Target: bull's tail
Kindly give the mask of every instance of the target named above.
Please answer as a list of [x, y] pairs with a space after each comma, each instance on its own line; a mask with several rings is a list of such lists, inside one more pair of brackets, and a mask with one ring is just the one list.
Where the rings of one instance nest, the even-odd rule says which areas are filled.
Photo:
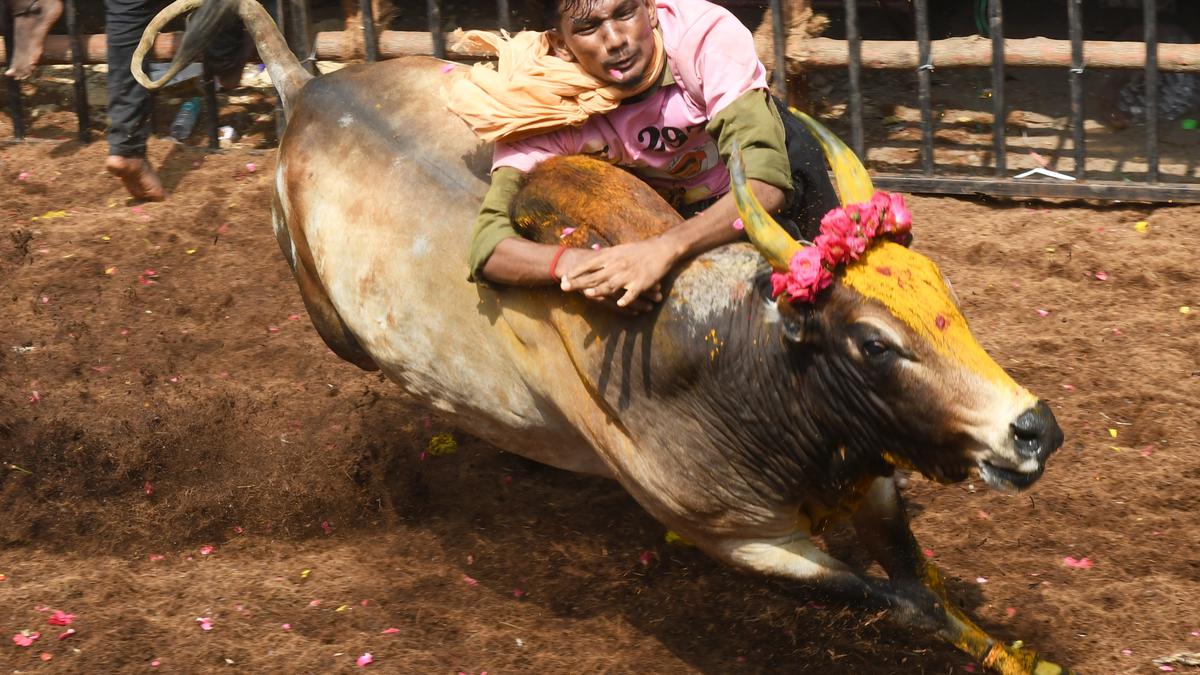
[[[131, 66], [135, 79], [149, 90], [160, 88], [196, 57], [211, 40], [227, 14], [235, 12], [244, 23], [279, 94], [285, 112], [290, 112], [291, 101], [312, 76], [303, 69], [297, 58], [293, 55], [275, 24], [262, 5], [254, 0], [176, 0], [156, 15], [147, 27], [135, 52]], [[167, 72], [156, 81], [152, 81], [143, 73], [142, 62], [162, 27], [175, 18], [198, 8], [190, 20], [184, 36]]]

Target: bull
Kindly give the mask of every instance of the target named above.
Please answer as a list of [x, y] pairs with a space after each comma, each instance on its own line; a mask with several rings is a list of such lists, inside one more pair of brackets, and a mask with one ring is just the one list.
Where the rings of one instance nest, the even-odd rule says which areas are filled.
[[[443, 104], [444, 86], [459, 66], [420, 56], [352, 67], [315, 79], [303, 70], [263, 9], [255, 0], [208, 0], [191, 22], [170, 70], [156, 83], [141, 74], [142, 59], [162, 25], [205, 1], [177, 0], [150, 23], [132, 67], [146, 87], [157, 88], [195, 55], [226, 12], [237, 12], [252, 34], [288, 117], [276, 166], [272, 211], [274, 230], [316, 329], [336, 354], [364, 369], [380, 369], [413, 397], [450, 414], [460, 427], [510, 452], [553, 466], [615, 479], [653, 516], [719, 561], [875, 610], [886, 610], [898, 623], [935, 634], [999, 673], [1064, 673], [1037, 653], [992, 639], [949, 601], [937, 569], [925, 559], [910, 529], [892, 474], [902, 466], [941, 482], [961, 481], [976, 471], [993, 488], [1016, 492], [1035, 483], [1063, 436], [1048, 407], [1007, 375], [977, 343], [936, 265], [897, 243], [875, 243], [809, 306], [776, 301], [767, 280], [800, 246], [753, 200], [736, 157], [731, 167], [738, 206], [751, 242], [721, 247], [684, 264], [669, 277], [658, 309], [632, 318], [558, 289], [484, 288], [468, 283], [463, 259], [472, 219], [487, 189], [490, 152]], [[583, 157], [548, 161], [529, 175], [514, 205], [514, 218], [535, 240], [554, 241], [574, 227], [569, 243], [610, 245], [650, 235], [679, 222], [679, 216], [647, 186], [619, 169]], [[812, 537], [842, 518], [851, 521], [862, 543], [888, 573], [887, 582], [856, 571], [819, 549]], [[840, 140], [813, 123], [833, 167], [843, 201], [871, 195], [867, 173]]]

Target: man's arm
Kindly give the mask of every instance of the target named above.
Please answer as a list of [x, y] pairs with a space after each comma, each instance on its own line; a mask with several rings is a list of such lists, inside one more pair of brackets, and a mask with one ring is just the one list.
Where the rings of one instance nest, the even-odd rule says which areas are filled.
[[[490, 283], [525, 286], [551, 285], [559, 282], [562, 270], [569, 269], [597, 253], [589, 249], [571, 248], [564, 250], [555, 264], [555, 271], [550, 268], [559, 250], [558, 246], [538, 243], [521, 237], [512, 226], [508, 213], [511, 202], [518, 190], [522, 173], [510, 167], [500, 167], [493, 172], [491, 185], [481, 207], [472, 237], [468, 258], [471, 273], [470, 280], [486, 285]], [[633, 312], [647, 311], [651, 308], [650, 301], [641, 300], [631, 304], [626, 303]], [[656, 289], [651, 289], [650, 298], [661, 299]], [[606, 300], [598, 295], [595, 300]]]
[[491, 185], [483, 201], [475, 225], [468, 254], [470, 280], [480, 283], [493, 283], [511, 285], [549, 285], [557, 280], [550, 276], [549, 265], [557, 249], [553, 246], [535, 243], [520, 237], [513, 227], [508, 214], [509, 207], [518, 190], [522, 171], [509, 167], [500, 167], [493, 172]]
[[[742, 232], [731, 227], [738, 214], [732, 194], [728, 192], [707, 209], [662, 234], [643, 241], [609, 248], [572, 266], [561, 265], [563, 290], [580, 290], [589, 297], [604, 297], [620, 293], [616, 303], [622, 307], [633, 301], [644, 291], [657, 285], [677, 262], [742, 238]], [[791, 189], [790, 167], [787, 156], [782, 121], [764, 90], [752, 90], [744, 94], [714, 117], [705, 128], [717, 143], [719, 156], [727, 163], [736, 139], [747, 167], [748, 185], [768, 212], [775, 212], [786, 205]]]

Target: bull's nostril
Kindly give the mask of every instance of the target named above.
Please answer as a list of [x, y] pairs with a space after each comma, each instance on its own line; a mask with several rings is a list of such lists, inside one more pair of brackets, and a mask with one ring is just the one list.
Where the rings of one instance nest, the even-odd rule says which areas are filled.
[[1044, 419], [1034, 408], [1024, 412], [1010, 425], [1013, 433], [1014, 446], [1018, 453], [1027, 457], [1036, 456], [1041, 448], [1043, 435], [1046, 429]]

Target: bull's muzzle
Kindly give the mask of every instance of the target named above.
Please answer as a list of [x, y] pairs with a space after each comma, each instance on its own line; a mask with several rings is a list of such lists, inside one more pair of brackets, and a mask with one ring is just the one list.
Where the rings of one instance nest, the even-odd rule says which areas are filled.
[[1004, 491], [1018, 491], [1026, 489], [1039, 479], [1043, 472], [1047, 460], [1063, 443], [1064, 435], [1049, 407], [1041, 400], [1035, 406], [1024, 411], [1010, 424], [1013, 448], [1020, 461], [1018, 466], [1012, 467], [986, 460], [980, 461], [979, 468], [982, 477], [991, 487]]

